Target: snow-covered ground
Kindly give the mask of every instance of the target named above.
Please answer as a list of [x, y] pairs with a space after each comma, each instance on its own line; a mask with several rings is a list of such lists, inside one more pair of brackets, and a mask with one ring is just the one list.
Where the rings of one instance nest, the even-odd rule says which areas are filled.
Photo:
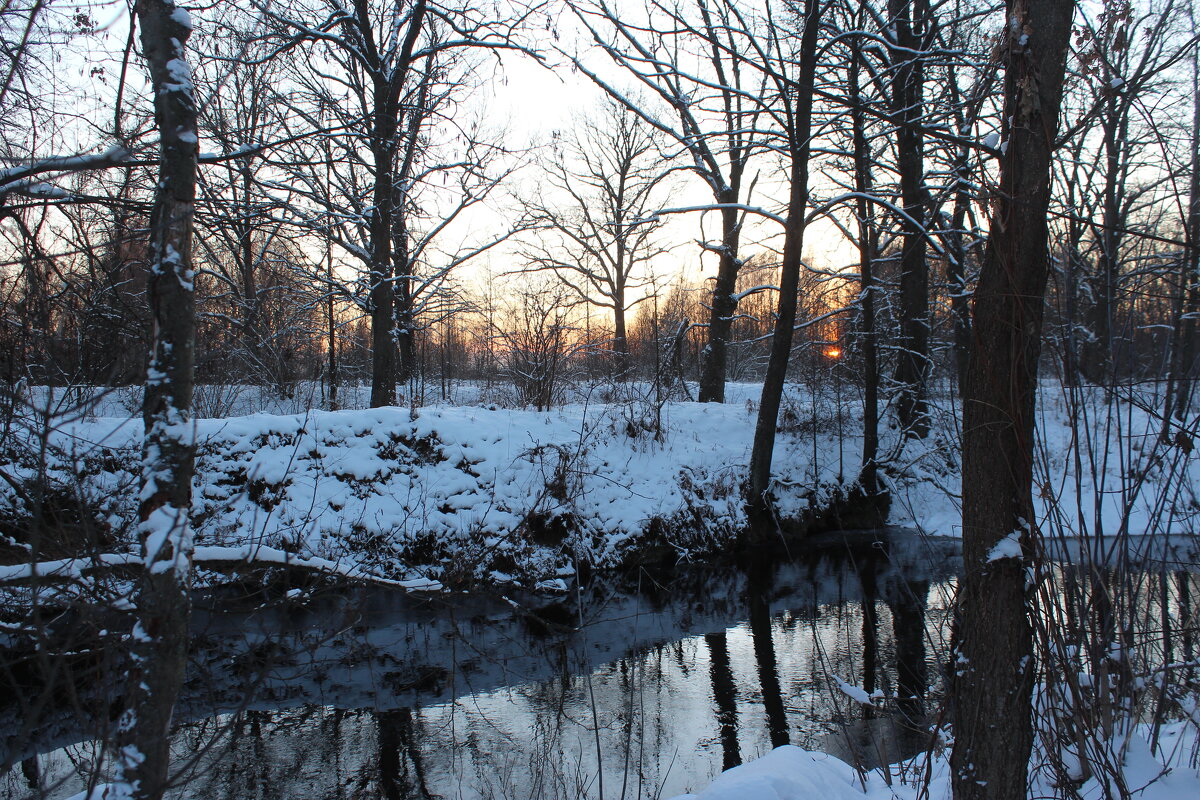
[[[201, 418], [195, 422], [198, 453], [193, 506], [201, 557], [230, 548], [278, 562], [280, 553], [397, 580], [429, 580], [456, 585], [514, 580], [553, 589], [583, 561], [593, 566], [613, 566], [634, 550], [652, 548], [687, 561], [723, 548], [746, 524], [741, 490], [755, 424], [759, 386], [734, 383], [724, 404], [654, 403], [645, 387], [604, 388], [576, 394], [576, 402], [545, 412], [480, 404]], [[1194, 532], [1200, 527], [1198, 454], [1189, 446], [1198, 424], [1195, 418], [1163, 435], [1151, 398], [1131, 396], [1111, 403], [1098, 390], [1070, 396], [1047, 383], [1038, 430], [1038, 521], [1047, 533]], [[142, 428], [120, 393], [101, 396], [80, 414], [25, 414], [0, 440], [4, 472], [17, 482], [33, 480], [42, 468], [64, 496], [79, 498], [111, 533], [116, 551], [129, 550]], [[775, 457], [776, 493], [784, 516], [823, 506], [857, 475], [861, 449], [859, 400], [854, 387], [826, 385], [819, 393], [794, 385], [785, 400]], [[957, 415], [948, 396], [934, 403], [934, 432], [927, 441], [905, 443], [885, 424], [880, 448], [884, 481], [893, 493], [892, 522], [939, 535], [958, 535], [960, 518]], [[20, 517], [24, 502], [8, 483], [0, 485], [0, 506]], [[74, 406], [60, 391], [59, 409]]]
[[[951, 800], [948, 750], [918, 756], [910, 761], [890, 766], [887, 771], [859, 771], [833, 756], [784, 745], [758, 759], [726, 771], [699, 793], [680, 795], [672, 800], [873, 800]], [[1146, 729], [1130, 735], [1123, 763], [1123, 782], [1131, 797], [1141, 800], [1191, 800], [1200, 796], [1200, 773], [1196, 760], [1196, 727], [1190, 723], [1165, 724], [1160, 732], [1157, 751], [1152, 753]], [[1070, 796], [1083, 800], [1098, 800], [1122, 795], [1113, 782], [1094, 776]], [[1053, 786], [1053, 776], [1037, 769], [1034, 763], [1029, 797], [1062, 797], [1062, 788]]]

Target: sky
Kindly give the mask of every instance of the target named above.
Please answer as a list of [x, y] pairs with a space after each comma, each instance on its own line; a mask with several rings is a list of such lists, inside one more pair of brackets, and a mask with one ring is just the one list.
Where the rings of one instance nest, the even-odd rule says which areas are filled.
[[[604, 92], [585, 76], [561, 62], [551, 70], [528, 56], [512, 53], [497, 57], [484, 72], [484, 84], [464, 107], [467, 113], [479, 113], [492, 129], [506, 130], [505, 140], [511, 149], [530, 150], [529, 164], [520, 171], [512, 189], [498, 193], [490, 203], [467, 214], [449, 235], [449, 240], [469, 241], [487, 230], [504, 230], [516, 214], [518, 203], [514, 194], [537, 184], [536, 149], [557, 132], [567, 135], [577, 119], [599, 106], [605, 98]], [[81, 112], [95, 121], [81, 127], [79, 146], [93, 145], [106, 124], [111, 128], [111, 99], [120, 75], [120, 57], [128, 32], [128, 8], [124, 2], [99, 2], [88, 7], [100, 33], [95, 37], [77, 37], [58, 59], [63, 65], [62, 84], [83, 87], [93, 110]], [[717, 216], [710, 212], [670, 216], [664, 230], [664, 239], [678, 244], [654, 266], [660, 282], [668, 282], [681, 272], [692, 282], [715, 273], [715, 257], [702, 253], [697, 240], [716, 237]], [[817, 266], [837, 268], [854, 258], [841, 234], [831, 225], [818, 223], [809, 230], [807, 251]], [[471, 284], [514, 269], [514, 248], [500, 248], [459, 272], [460, 278]], [[772, 224], [751, 223], [745, 235], [743, 253], [747, 257], [778, 241]], [[709, 191], [694, 178], [682, 180], [671, 204], [678, 206], [702, 205], [712, 201]], [[127, 72], [126, 98], [147, 89], [141, 65], [135, 58]], [[568, 17], [556, 20], [559, 37], [552, 42], [549, 31], [545, 33], [545, 51], [575, 35]], [[607, 59], [601, 53], [589, 56], [589, 64], [619, 85], [622, 81], [619, 71], [604, 72]], [[776, 205], [760, 191], [750, 202], [769, 207]], [[198, 24], [193, 41], [211, 33]], [[770, 185], [770, 170], [757, 182], [759, 187]], [[212, 143], [201, 142], [201, 151], [214, 150]], [[103, 73], [94, 73], [93, 66], [103, 66]]]

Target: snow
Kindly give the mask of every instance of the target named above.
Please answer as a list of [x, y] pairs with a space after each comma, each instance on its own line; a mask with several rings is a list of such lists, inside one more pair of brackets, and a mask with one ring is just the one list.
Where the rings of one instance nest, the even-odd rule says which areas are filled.
[[169, 91], [180, 90], [189, 92], [193, 89], [191, 68], [184, 59], [174, 58], [167, 61], [165, 66], [169, 80], [163, 87]]
[[[859, 771], [835, 757], [784, 745], [757, 759], [721, 773], [707, 788], [697, 793], [680, 795], [672, 800], [896, 800], [951, 800], [948, 747], [891, 767], [887, 776], [880, 771]], [[1164, 725], [1159, 736], [1159, 751], [1151, 752], [1149, 726], [1143, 726], [1130, 737], [1123, 761], [1123, 780], [1136, 800], [1184, 800], [1200, 796], [1200, 770], [1195, 765], [1196, 728], [1189, 723], [1177, 722]], [[1037, 768], [1036, 757], [1031, 764], [1030, 797], [1060, 797], [1062, 792], [1053, 785], [1058, 776]], [[1083, 800], [1099, 800], [1112, 796], [1113, 788], [1108, 781], [1093, 776], [1073, 796]], [[920, 777], [928, 773], [930, 777], [927, 795], [922, 791]], [[905, 780], [896, 781], [896, 775], [905, 776]]]
[[777, 748], [760, 758], [724, 772], [709, 787], [697, 794], [681, 795], [674, 800], [813, 800], [817, 797], [821, 800], [861, 800], [864, 796], [856, 770], [833, 756], [808, 751], [789, 745]]
[[86, 790], [71, 796], [66, 800], [128, 800], [133, 796], [131, 787], [126, 783], [115, 783], [111, 784], [100, 784], [90, 790]]
[[181, 27], [190, 32], [193, 28], [193, 23], [189, 13], [184, 7], [176, 6], [170, 15], [172, 20]]
[[874, 699], [879, 698], [883, 696], [881, 691], [877, 690], [874, 695], [870, 694], [860, 687], [851, 684], [836, 675], [831, 676], [833, 682], [842, 693], [856, 702], [865, 705], [871, 705]]
[[393, 586], [411, 591], [439, 591], [443, 587], [438, 582], [421, 578], [399, 581], [392, 581], [368, 575], [353, 567], [325, 559], [300, 557], [288, 552], [260, 545], [248, 545], [240, 547], [203, 546], [195, 549], [194, 562], [198, 564], [230, 563], [248, 565], [276, 565], [293, 566], [354, 579], [366, 579], [374, 583]]
[[1022, 550], [1020, 540], [1020, 532], [1014, 531], [1001, 539], [990, 551], [987, 558], [988, 562], [995, 562], [1004, 559], [1012, 558], [1019, 559], [1022, 557]]
[[124, 565], [140, 562], [140, 558], [128, 554], [107, 553], [99, 554], [94, 558], [77, 558], [10, 565], [0, 565], [0, 583], [9, 583], [26, 580], [33, 577], [78, 578], [84, 574], [85, 570]]
[[[726, 547], [746, 523], [741, 493], [757, 412], [758, 385], [730, 384], [726, 404], [652, 403], [634, 387], [621, 396], [595, 390], [548, 412], [481, 404], [272, 414], [262, 413], [195, 421], [197, 456], [192, 508], [197, 548], [240, 548], [244, 560], [271, 560], [276, 552], [326, 573], [432, 583], [508, 581], [557, 591], [581, 560], [600, 567], [615, 565], [642, 547], [664, 548], [678, 559], [695, 560]], [[1196, 532], [1200, 527], [1200, 455], [1162, 438], [1152, 399], [1108, 407], [1103, 392], [1081, 393], [1079, 422], [1072, 422], [1068, 398], [1047, 383], [1040, 394], [1033, 530], [1079, 536]], [[788, 385], [776, 451], [773, 490], [783, 516], [795, 518], [828, 504], [857, 472], [861, 441], [857, 389], [828, 384], [814, 395], [807, 387]], [[79, 486], [100, 519], [132, 548], [143, 427], [116, 393], [99, 401], [94, 418], [77, 412], [58, 418], [49, 434], [49, 475], [60, 486]], [[958, 426], [947, 396], [934, 396], [932, 436], [903, 444], [894, 428], [881, 428], [882, 480], [892, 493], [891, 523], [936, 535], [959, 536], [961, 520]], [[38, 413], [28, 418], [26, 438], [11, 437], [5, 470], [21, 480], [37, 474]], [[1019, 543], [1012, 537], [992, 553], [997, 558], [1019, 556]], [[52, 569], [71, 578], [92, 562], [57, 563]], [[21, 502], [0, 485], [0, 507]], [[1176, 510], [1172, 516], [1158, 513], [1167, 499]]]
[[[164, 505], [153, 510], [140, 525], [140, 537], [145, 543], [144, 565], [153, 572], [157, 573], [173, 571], [180, 580], [185, 580], [189, 570], [189, 558], [192, 548], [192, 533], [188, 518], [182, 509], [169, 505]], [[165, 546], [168, 548], [168, 558], [159, 558]]]

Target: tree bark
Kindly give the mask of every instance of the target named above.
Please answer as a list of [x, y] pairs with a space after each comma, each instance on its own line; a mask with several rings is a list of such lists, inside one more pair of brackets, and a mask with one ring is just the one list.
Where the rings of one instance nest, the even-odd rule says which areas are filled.
[[1167, 402], [1172, 410], [1166, 417], [1174, 416], [1181, 423], [1185, 418], [1190, 406], [1192, 388], [1196, 373], [1197, 319], [1200, 315], [1200, 60], [1193, 54], [1193, 117], [1191, 135], [1191, 172], [1186, 243], [1181, 285], [1181, 313], [1177, 315], [1175, 342], [1172, 353], [1171, 376], [1174, 392], [1173, 398]]
[[117, 727], [118, 759], [115, 782], [126, 785], [133, 799], [161, 798], [168, 779], [169, 735], [174, 706], [183, 681], [188, 639], [190, 565], [193, 547], [190, 514], [194, 453], [191, 413], [194, 367], [195, 309], [192, 245], [198, 138], [193, 86], [184, 48], [191, 31], [190, 18], [170, 0], [139, 0], [135, 8], [142, 31], [143, 54], [149, 69], [162, 157], [150, 227], [150, 270], [147, 293], [154, 325], [143, 407], [145, 438], [138, 530], [145, 567], [139, 579], [136, 623], [131, 636], [124, 708]]
[[[716, 280], [714, 286], [708, 328], [708, 340], [702, 354], [698, 396], [699, 402], [724, 402], [729, 343], [736, 304], [734, 297], [736, 282], [741, 263], [737, 255], [740, 237], [740, 215], [737, 209], [723, 207], [720, 211], [722, 220], [722, 240]], [[737, 203], [739, 192], [735, 187], [718, 194], [717, 201], [722, 204]]]
[[749, 503], [752, 516], [764, 517], [772, 506], [768, 494], [779, 410], [790, 357], [796, 317], [802, 254], [808, 199], [809, 159], [811, 148], [811, 114], [822, 0], [806, 0], [804, 29], [799, 54], [799, 73], [796, 80], [797, 89], [792, 100], [795, 104], [788, 115], [788, 148], [791, 161], [789, 198], [781, 272], [778, 310], [767, 369], [762, 390], [749, 470]]
[[619, 286], [614, 294], [613, 314], [614, 318], [614, 340], [613, 344], [614, 362], [614, 376], [619, 380], [627, 380], [630, 376], [630, 355], [628, 343], [624, 286]]
[[397, 213], [401, 218], [395, 238], [396, 289], [394, 298], [395, 318], [395, 339], [399, 363], [396, 380], [404, 385], [410, 382], [417, 374], [415, 347], [415, 315], [413, 291], [413, 264], [408, 252], [407, 226], [402, 221], [404, 211], [397, 208]]
[[396, 403], [397, 362], [395, 302], [392, 256], [393, 167], [397, 127], [395, 106], [399, 101], [390, 102], [386, 84], [375, 91], [375, 125], [372, 137], [372, 147], [374, 162], [374, 203], [369, 220], [369, 235], [371, 250], [369, 297], [372, 345], [372, 370], [371, 407], [392, 406]]
[[[923, 438], [930, 433], [925, 389], [929, 368], [929, 335], [928, 266], [926, 260], [926, 192], [924, 187], [922, 118], [923, 114], [923, 62], [919, 52], [924, 46], [921, 35], [928, 32], [930, 17], [927, 0], [915, 0], [916, 10], [914, 15], [914, 0], [889, 0], [889, 15], [896, 31], [896, 45], [893, 49], [893, 113], [896, 119], [896, 150], [904, 217], [901, 222], [903, 240], [900, 269], [900, 330], [895, 380], [898, 385], [897, 408], [901, 428], [907, 436]], [[922, 26], [920, 34], [913, 28]]]
[[974, 300], [973, 344], [964, 401], [963, 504], [964, 571], [960, 579], [956, 671], [953, 680], [953, 726], [955, 741], [951, 758], [954, 798], [1025, 800], [1032, 737], [1031, 698], [1034, 676], [1031, 627], [1026, 598], [1026, 565], [1034, 557], [1032, 484], [1034, 414], [1045, 292], [1049, 266], [1047, 213], [1050, 196], [1050, 169], [1074, 7], [1072, 0], [1008, 0], [1005, 46], [1005, 146], [987, 250]]
[[[396, 185], [400, 127], [403, 113], [401, 100], [417, 41], [423, 27], [426, 8], [425, 0], [416, 0], [408, 22], [404, 40], [396, 57], [373, 65], [372, 129], [371, 144], [373, 164], [373, 206], [369, 219], [369, 235], [371, 251], [369, 270], [370, 288], [369, 293], [372, 345], [372, 372], [371, 407], [391, 406], [396, 404], [397, 356], [396, 294], [394, 285], [393, 244], [397, 210], [403, 214], [403, 198], [397, 198]], [[358, 0], [355, 5], [358, 25], [367, 31], [371, 17], [365, 0]], [[362, 35], [369, 46], [368, 58], [381, 62], [372, 38]]]
[[855, 41], [849, 73], [850, 85], [853, 101], [851, 108], [855, 190], [858, 195], [856, 202], [860, 278], [861, 340], [864, 381], [863, 443], [859, 483], [866, 495], [875, 495], [878, 491], [878, 395], [880, 378], [876, 332], [874, 262], [877, 251], [877, 234], [873, 219], [873, 209], [868, 197], [873, 191], [869, 145], [866, 133], [866, 119], [863, 111], [859, 80], [862, 63], [861, 45]]

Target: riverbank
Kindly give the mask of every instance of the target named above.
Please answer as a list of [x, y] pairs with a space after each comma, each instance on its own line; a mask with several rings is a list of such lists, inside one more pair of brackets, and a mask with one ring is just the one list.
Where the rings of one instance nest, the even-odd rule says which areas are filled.
[[[194, 512], [199, 562], [226, 567], [240, 560], [405, 582], [420, 588], [518, 585], [560, 591], [576, 573], [636, 562], [694, 562], [731, 550], [747, 527], [742, 488], [757, 411], [755, 385], [733, 385], [727, 404], [655, 403], [634, 388], [608, 402], [581, 401], [543, 412], [486, 405], [259, 414], [195, 421], [197, 449]], [[1039, 422], [1038, 521], [1044, 529], [1079, 534], [1195, 532], [1200, 514], [1200, 469], [1185, 426], [1163, 438], [1150, 404], [1135, 402], [1109, 404], [1101, 394], [1073, 396], [1045, 389]], [[7, 522], [1, 563], [28, 566], [32, 497], [40, 482], [44, 486], [40, 559], [72, 562], [58, 569], [81, 569], [78, 559], [131, 557], [142, 430], [140, 420], [126, 416], [29, 416], [11, 426], [0, 444], [9, 481], [0, 487], [0, 511]], [[851, 392], [793, 387], [784, 404], [775, 456], [775, 496], [783, 525], [801, 533], [824, 527], [867, 527], [851, 518], [830, 519], [830, 509], [852, 510], [861, 449], [861, 409]], [[905, 442], [888, 426], [881, 431], [881, 479], [891, 498], [889, 522], [936, 535], [959, 535], [958, 420], [947, 397], [933, 408], [933, 434], [923, 442]]]

